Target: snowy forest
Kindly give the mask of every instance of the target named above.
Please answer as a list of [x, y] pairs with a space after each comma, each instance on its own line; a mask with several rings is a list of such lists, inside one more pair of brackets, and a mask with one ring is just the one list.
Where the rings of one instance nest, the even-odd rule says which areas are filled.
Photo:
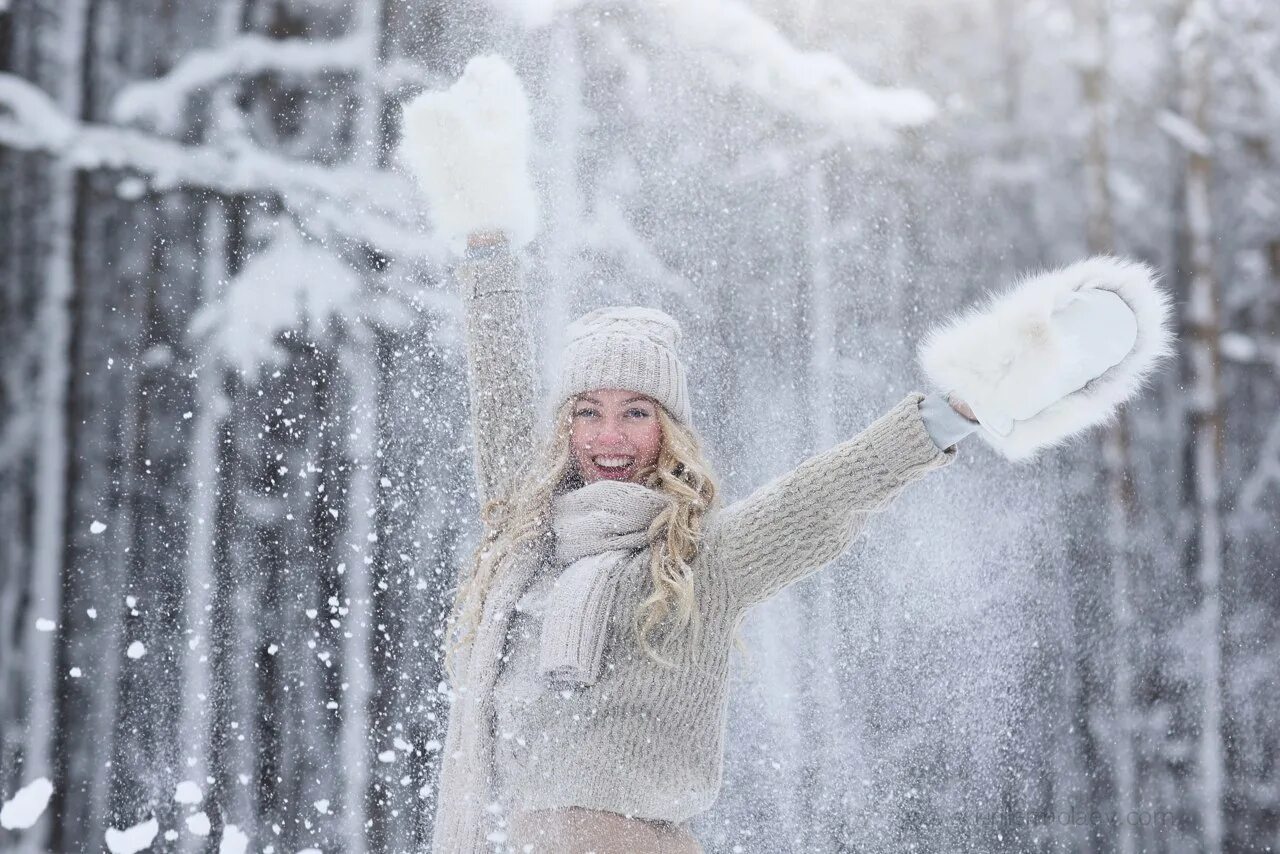
[[450, 590], [478, 537], [461, 310], [449, 249], [395, 152], [402, 104], [424, 89], [447, 87], [476, 53], [502, 54], [529, 89], [543, 230], [526, 254], [543, 366], [550, 372], [566, 321], [596, 305], [645, 304], [670, 312], [685, 326], [695, 421], [730, 500], [859, 430], [923, 381], [914, 350], [928, 327], [1028, 272], [1107, 252], [1149, 262], [1176, 298], [1177, 356], [1115, 423], [1027, 464], [1012, 464], [972, 437], [947, 472], [910, 489], [838, 560], [750, 612], [735, 655], [723, 791], [693, 826], [707, 852], [1259, 852], [1280, 850], [1280, 3], [1262, 0], [0, 0], [0, 851], [410, 852], [428, 850], [447, 703], [441, 643]]

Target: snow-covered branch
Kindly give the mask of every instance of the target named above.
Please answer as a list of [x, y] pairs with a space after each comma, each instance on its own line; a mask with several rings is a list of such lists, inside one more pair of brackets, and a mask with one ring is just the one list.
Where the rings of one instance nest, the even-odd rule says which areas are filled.
[[[1280, 416], [1276, 416], [1258, 452], [1258, 460], [1253, 470], [1242, 482], [1232, 515], [1234, 519], [1247, 525], [1268, 524], [1268, 520], [1259, 512], [1258, 505], [1268, 488], [1280, 487]], [[1280, 344], [1238, 332], [1230, 331], [1219, 335], [1219, 351], [1226, 362], [1247, 365], [1263, 365], [1274, 371], [1280, 371]]]
[[601, 195], [596, 198], [594, 211], [582, 240], [583, 247], [622, 260], [628, 268], [673, 295], [683, 298], [692, 298], [693, 292], [689, 281], [673, 270], [655, 253], [643, 236], [636, 232], [621, 209], [613, 200]]
[[216, 354], [255, 380], [262, 366], [275, 362], [281, 356], [275, 334], [301, 325], [317, 336], [325, 335], [330, 318], [355, 317], [360, 309], [362, 292], [360, 277], [344, 262], [322, 246], [308, 243], [286, 219], [279, 226], [270, 247], [252, 257], [228, 284], [220, 300], [202, 307], [191, 320], [190, 332], [194, 337], [208, 340]]
[[83, 170], [110, 169], [131, 170], [145, 176], [151, 188], [202, 187], [229, 194], [257, 192], [274, 193], [316, 234], [355, 238], [397, 257], [443, 258], [444, 247], [432, 233], [421, 211], [412, 202], [412, 185], [389, 171], [343, 166], [324, 166], [275, 155], [238, 139], [222, 145], [187, 146], [137, 130], [74, 121], [66, 117], [41, 90], [12, 75], [0, 74], [0, 145], [48, 152]]
[[27, 149], [46, 148], [61, 148], [67, 146], [75, 135], [76, 123], [65, 116], [55, 102], [39, 88], [16, 76], [0, 72], [0, 122], [5, 118], [5, 110], [14, 120], [0, 124], [0, 133], [8, 132], [6, 136], [0, 136], [0, 141], [17, 148]]
[[1245, 71], [1259, 95], [1254, 102], [1264, 120], [1265, 133], [1280, 134], [1280, 76], [1266, 60], [1251, 54], [1242, 59]]
[[[112, 104], [112, 119], [119, 123], [145, 121], [162, 131], [172, 134], [180, 122], [188, 99], [196, 93], [229, 79], [250, 77], [271, 72], [301, 76], [312, 76], [327, 72], [363, 72], [368, 53], [365, 35], [358, 33], [336, 39], [324, 41], [270, 39], [257, 34], [243, 34], [216, 48], [192, 52], [163, 77], [133, 83], [123, 88]], [[434, 75], [415, 63], [401, 58], [377, 72], [377, 83], [384, 92], [412, 83], [438, 85]]]
[[1161, 110], [1156, 117], [1156, 125], [1165, 133], [1190, 153], [1208, 157], [1212, 152], [1212, 141], [1202, 132], [1183, 117], [1168, 110]]
[[1220, 351], [1224, 359], [1231, 362], [1246, 364], [1268, 364], [1280, 372], [1280, 344], [1267, 340], [1263, 340], [1238, 332], [1224, 332], [1219, 338]]
[[1273, 420], [1259, 451], [1257, 463], [1253, 470], [1242, 482], [1237, 499], [1234, 517], [1246, 524], [1271, 524], [1270, 520], [1259, 512], [1258, 506], [1265, 492], [1270, 488], [1280, 487], [1280, 415]]
[[826, 52], [809, 52], [798, 49], [773, 25], [738, 0], [703, 0], [693, 3], [682, 0], [663, 0], [659, 4], [673, 34], [695, 52], [723, 86], [741, 86], [780, 111], [816, 125], [830, 129], [851, 142], [877, 147], [893, 145], [899, 131], [927, 124], [937, 113], [936, 105], [927, 95], [915, 89], [878, 87], [865, 81], [837, 56]]

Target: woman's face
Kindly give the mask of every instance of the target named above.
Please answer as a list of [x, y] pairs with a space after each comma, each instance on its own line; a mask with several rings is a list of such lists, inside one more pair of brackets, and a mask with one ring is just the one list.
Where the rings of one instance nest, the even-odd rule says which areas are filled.
[[637, 474], [657, 461], [662, 439], [657, 410], [660, 404], [638, 392], [616, 389], [598, 389], [578, 395], [573, 406], [571, 449], [585, 483], [591, 483], [601, 479], [620, 480], [638, 480]]

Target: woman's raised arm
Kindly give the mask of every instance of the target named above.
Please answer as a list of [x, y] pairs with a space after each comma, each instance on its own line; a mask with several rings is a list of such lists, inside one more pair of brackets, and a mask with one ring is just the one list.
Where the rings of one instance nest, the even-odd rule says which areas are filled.
[[858, 435], [814, 456], [711, 517], [703, 547], [710, 548], [709, 567], [715, 581], [723, 584], [736, 608], [743, 609], [759, 603], [840, 556], [866, 524], [872, 514], [887, 507], [908, 485], [935, 469], [948, 465], [955, 459], [955, 445], [941, 451], [927, 429], [919, 407], [925, 395], [913, 392]]
[[437, 237], [455, 252], [468, 251], [454, 267], [464, 301], [470, 405], [473, 430], [477, 489], [481, 506], [509, 490], [512, 473], [530, 454], [534, 413], [534, 369], [528, 308], [520, 270], [508, 241], [520, 247], [533, 239], [538, 226], [537, 200], [527, 162], [531, 135], [528, 98], [516, 73], [499, 55], [473, 56], [459, 79], [446, 90], [425, 90], [403, 105], [398, 159], [407, 166], [428, 200]]
[[491, 498], [505, 496], [516, 468], [532, 453], [535, 379], [535, 368], [527, 294], [519, 263], [502, 233], [472, 233], [466, 255], [455, 266], [465, 308], [469, 392], [477, 490], [481, 507]]

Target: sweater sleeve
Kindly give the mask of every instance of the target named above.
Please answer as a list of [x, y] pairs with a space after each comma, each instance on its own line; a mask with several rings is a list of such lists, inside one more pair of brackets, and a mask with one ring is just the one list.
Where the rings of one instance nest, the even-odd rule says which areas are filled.
[[758, 604], [841, 555], [867, 523], [871, 514], [886, 508], [909, 484], [954, 461], [956, 447], [940, 450], [926, 428], [919, 407], [925, 395], [913, 392], [861, 433], [800, 463], [797, 467], [715, 514], [708, 524], [708, 567], [740, 610]]
[[527, 295], [520, 267], [506, 243], [470, 250], [455, 268], [465, 308], [468, 377], [476, 479], [480, 506], [492, 498], [504, 496], [517, 467], [532, 453], [533, 435], [535, 369]]

